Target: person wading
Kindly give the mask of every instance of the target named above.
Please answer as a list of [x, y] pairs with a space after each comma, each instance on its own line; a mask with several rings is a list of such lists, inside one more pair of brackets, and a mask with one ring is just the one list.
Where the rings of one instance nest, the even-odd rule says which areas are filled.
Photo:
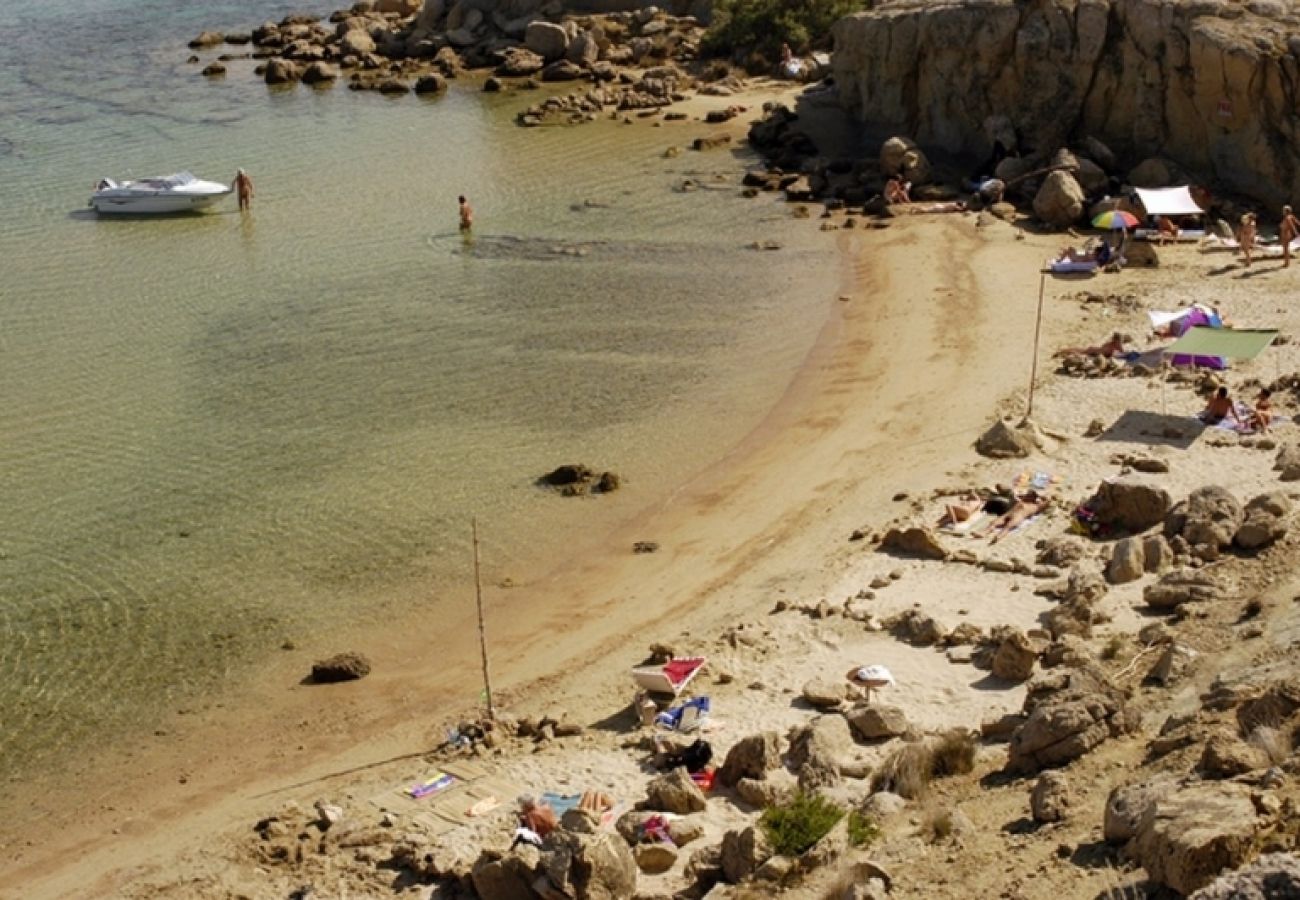
[[233, 184], [237, 194], [239, 209], [244, 212], [250, 209], [254, 193], [252, 178], [241, 167], [237, 172]]

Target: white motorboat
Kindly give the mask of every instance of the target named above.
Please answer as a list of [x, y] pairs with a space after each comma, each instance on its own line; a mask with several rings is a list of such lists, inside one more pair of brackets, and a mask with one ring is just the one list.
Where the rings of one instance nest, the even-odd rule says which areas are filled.
[[199, 179], [190, 172], [186, 171], [163, 177], [147, 178], [119, 183], [107, 178], [100, 181], [88, 204], [101, 214], [129, 214], [134, 215], [179, 213], [205, 210], [233, 191], [228, 185]]

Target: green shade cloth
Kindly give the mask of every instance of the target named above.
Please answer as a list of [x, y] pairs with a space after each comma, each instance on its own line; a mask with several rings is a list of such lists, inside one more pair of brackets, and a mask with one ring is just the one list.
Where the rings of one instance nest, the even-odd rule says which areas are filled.
[[1258, 329], [1239, 329], [1195, 327], [1185, 332], [1175, 343], [1163, 349], [1165, 355], [1179, 355], [1221, 357], [1242, 360], [1253, 359], [1271, 344], [1279, 334], [1278, 330]]

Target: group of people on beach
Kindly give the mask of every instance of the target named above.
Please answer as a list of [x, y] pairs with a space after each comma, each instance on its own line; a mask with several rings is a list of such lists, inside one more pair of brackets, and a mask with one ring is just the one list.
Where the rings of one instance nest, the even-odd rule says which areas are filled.
[[[1283, 268], [1288, 268], [1290, 264], [1292, 244], [1300, 234], [1300, 222], [1294, 214], [1290, 205], [1283, 205], [1279, 221], [1278, 235], [1282, 250]], [[1251, 211], [1242, 215], [1236, 235], [1237, 244], [1244, 259], [1244, 264], [1248, 266], [1252, 264], [1252, 256], [1258, 237], [1258, 228], [1256, 215]]]

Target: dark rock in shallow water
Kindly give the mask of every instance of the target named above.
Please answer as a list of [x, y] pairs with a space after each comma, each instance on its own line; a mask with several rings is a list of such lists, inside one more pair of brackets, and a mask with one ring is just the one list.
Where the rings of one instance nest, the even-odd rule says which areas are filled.
[[360, 679], [369, 674], [371, 669], [369, 661], [359, 654], [349, 652], [339, 654], [328, 659], [314, 663], [312, 667], [311, 681], [315, 683], [333, 683]]

